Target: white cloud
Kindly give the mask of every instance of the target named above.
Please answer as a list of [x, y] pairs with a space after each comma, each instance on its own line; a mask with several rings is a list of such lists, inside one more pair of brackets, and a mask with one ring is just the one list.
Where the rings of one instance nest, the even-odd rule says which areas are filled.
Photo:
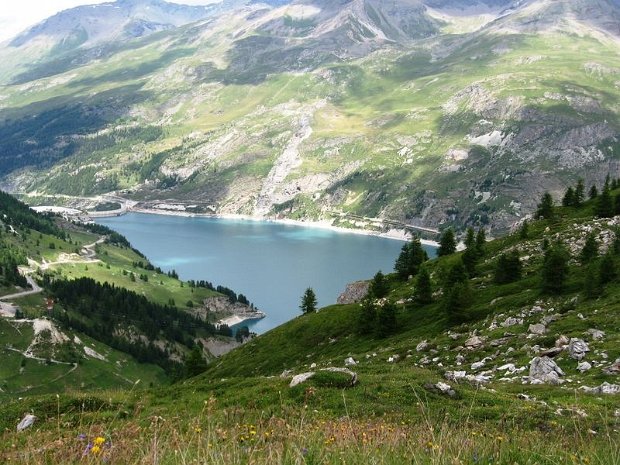
[[[27, 28], [51, 16], [60, 11], [81, 5], [85, 5], [103, 3], [111, 0], [0, 0], [0, 42], [4, 41], [13, 37]], [[203, 5], [216, 2], [219, 0], [178, 0], [173, 3], [178, 3], [194, 5]]]

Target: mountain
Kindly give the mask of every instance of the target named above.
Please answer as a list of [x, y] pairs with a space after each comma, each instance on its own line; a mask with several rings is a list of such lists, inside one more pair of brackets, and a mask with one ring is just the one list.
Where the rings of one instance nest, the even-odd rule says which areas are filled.
[[198, 206], [200, 211], [329, 221], [341, 226], [369, 227], [380, 222], [439, 228], [472, 225], [500, 233], [534, 210], [543, 190], [560, 197], [566, 185], [583, 176], [587, 186], [618, 174], [618, 69], [618, 2], [607, 1], [538, 1], [376, 0], [263, 2], [230, 1], [210, 6], [203, 20], [129, 40], [100, 42], [34, 57], [26, 52], [27, 45], [0, 48], [0, 79], [5, 83], [0, 92], [0, 169], [2, 187], [35, 199], [42, 194], [71, 196], [70, 203], [111, 191], [147, 206], [163, 201]]
[[[620, 199], [618, 180], [613, 180], [597, 199], [550, 210], [552, 218], [524, 223], [516, 232], [491, 242], [471, 241], [469, 251], [453, 253], [422, 263], [432, 286], [425, 302], [419, 300], [420, 277], [389, 275], [381, 288], [372, 280], [373, 293], [384, 288], [386, 295], [324, 308], [301, 316], [253, 340], [210, 364], [205, 373], [171, 386], [135, 391], [70, 392], [55, 396], [35, 396], [0, 403], [0, 459], [8, 463], [32, 463], [32, 454], [46, 453], [46, 463], [54, 465], [89, 459], [114, 463], [139, 463], [157, 458], [157, 463], [172, 464], [190, 461], [214, 463], [325, 463], [559, 463], [616, 464], [620, 445], [617, 434], [620, 363], [618, 313], [620, 250], [619, 217], [595, 217], [607, 197]], [[26, 432], [14, 431], [26, 411], [37, 418]]]
[[[0, 192], [0, 349], [3, 362], [0, 372], [0, 395], [2, 399], [61, 392], [74, 389], [89, 391], [105, 388], [131, 388], [140, 380], [147, 385], [162, 385], [185, 375], [184, 363], [192, 351], [198, 350], [198, 360], [203, 356], [212, 357], [209, 348], [235, 347], [229, 327], [215, 327], [216, 321], [205, 316], [216, 299], [219, 309], [225, 309], [229, 300], [237, 300], [237, 295], [228, 289], [219, 288], [226, 296], [217, 291], [208, 283], [181, 282], [174, 272], [166, 273], [152, 265], [121, 236], [102, 226], [70, 223], [60, 218], [38, 214], [7, 194]], [[221, 310], [209, 312], [217, 318], [224, 316]]]

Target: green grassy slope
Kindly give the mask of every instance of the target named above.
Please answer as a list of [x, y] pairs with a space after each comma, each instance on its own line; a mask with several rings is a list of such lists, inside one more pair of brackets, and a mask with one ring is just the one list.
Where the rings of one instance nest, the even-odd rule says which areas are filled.
[[[429, 262], [436, 302], [426, 305], [404, 304], [412, 294], [414, 281], [389, 276], [389, 300], [397, 305], [397, 329], [388, 337], [358, 334], [359, 304], [332, 306], [299, 318], [256, 338], [212, 363], [205, 374], [173, 386], [135, 394], [95, 395], [89, 400], [92, 410], [80, 411], [74, 407], [81, 397], [63, 396], [59, 401], [43, 397], [0, 406], [0, 427], [12, 428], [22, 411], [31, 410], [41, 418], [29, 435], [5, 433], [6, 445], [0, 455], [25, 464], [25, 457], [47, 463], [73, 463], [85, 445], [74, 437], [83, 432], [91, 439], [100, 435], [108, 445], [102, 451], [86, 452], [94, 461], [102, 458], [129, 463], [147, 461], [157, 456], [158, 463], [179, 464], [194, 461], [220, 464], [399, 463], [620, 464], [620, 439], [618, 435], [618, 395], [586, 393], [581, 387], [618, 383], [618, 374], [604, 372], [620, 355], [620, 330], [618, 323], [620, 283], [617, 277], [592, 297], [585, 295], [584, 268], [577, 260], [585, 236], [594, 230], [603, 248], [613, 248], [618, 219], [592, 219], [597, 200], [578, 208], [556, 208], [555, 219], [532, 222], [526, 239], [516, 233], [487, 243], [474, 277], [469, 280], [474, 295], [464, 324], [449, 325], [440, 294], [442, 272], [461, 259], [461, 253]], [[560, 336], [586, 340], [590, 349], [584, 360], [593, 366], [583, 374], [576, 371], [577, 363], [565, 348], [553, 359], [565, 371], [564, 385], [531, 384], [527, 378], [530, 360], [542, 351], [553, 347]], [[563, 240], [573, 256], [566, 285], [559, 295], [541, 293], [540, 274], [543, 241]], [[492, 277], [499, 254], [517, 248], [524, 266], [522, 278], [511, 284], [495, 285]], [[356, 361], [357, 384], [351, 388], [348, 376], [323, 372], [297, 387], [288, 387], [293, 375], [329, 367], [343, 367], [350, 356]], [[458, 370], [487, 378], [482, 381], [446, 379], [446, 373]], [[528, 326], [548, 317], [545, 334], [533, 335]], [[482, 347], [467, 350], [462, 347], [474, 333], [484, 340]], [[444, 381], [455, 391], [451, 397], [431, 387]], [[54, 441], [59, 447], [43, 448], [40, 456], [32, 455], [38, 444]], [[67, 427], [56, 428], [56, 402]], [[507, 375], [508, 369], [499, 367], [510, 363], [526, 370]], [[524, 320], [506, 327], [500, 325], [509, 317]], [[593, 328], [605, 333], [601, 339], [587, 332]], [[620, 260], [616, 254], [612, 261], [617, 268]], [[600, 265], [601, 257], [594, 259], [593, 266]], [[482, 369], [470, 366], [482, 361]]]

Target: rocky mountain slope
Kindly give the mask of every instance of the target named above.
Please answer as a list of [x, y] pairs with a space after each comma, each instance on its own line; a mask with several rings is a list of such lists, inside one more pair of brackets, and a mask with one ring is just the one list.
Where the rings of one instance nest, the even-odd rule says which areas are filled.
[[[85, 41], [76, 49], [29, 57], [20, 47], [0, 50], [5, 85], [0, 92], [0, 168], [3, 186], [14, 192], [88, 197], [112, 191], [139, 201], [197, 205], [200, 211], [329, 220], [348, 227], [367, 218], [379, 218], [432, 227], [474, 225], [502, 231], [533, 209], [544, 188], [558, 194], [580, 175], [590, 185], [618, 172], [618, 3], [610, 1], [473, 1], [354, 0], [342, 2], [298, 0], [290, 2], [225, 2], [212, 7], [205, 20], [125, 42], [103, 42], [91, 48]], [[18, 61], [8, 55], [20, 50]]]

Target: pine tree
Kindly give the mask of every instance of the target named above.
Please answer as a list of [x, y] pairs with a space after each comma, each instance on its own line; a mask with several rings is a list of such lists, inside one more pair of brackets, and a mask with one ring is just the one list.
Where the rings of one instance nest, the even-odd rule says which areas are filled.
[[307, 288], [303, 295], [301, 303], [300, 308], [303, 314], [307, 314], [316, 312], [317, 301], [315, 291], [311, 288]]
[[419, 272], [416, 279], [414, 295], [414, 301], [421, 305], [426, 305], [431, 303], [433, 299], [432, 292], [432, 285], [430, 275], [426, 267], [422, 267]]
[[585, 188], [583, 179], [579, 179], [575, 188], [574, 195], [574, 206], [576, 207], [580, 207], [585, 199]]
[[499, 284], [503, 284], [513, 282], [519, 280], [522, 275], [522, 266], [518, 252], [519, 251], [514, 250], [511, 252], [500, 255], [495, 268], [494, 281]]
[[471, 249], [475, 248], [476, 242], [475, 233], [474, 229], [470, 227], [471, 228], [468, 228], [466, 232], [466, 236], [464, 242], [466, 249]]
[[535, 216], [538, 219], [553, 219], [554, 214], [553, 198], [549, 192], [545, 192], [542, 197], [540, 202], [537, 207], [537, 210]]
[[378, 315], [377, 328], [379, 337], [386, 337], [390, 335], [395, 333], [397, 329], [396, 306], [392, 303], [386, 300], [378, 310]]
[[585, 275], [584, 286], [584, 292], [587, 298], [593, 299], [601, 295], [601, 289], [599, 285], [599, 279], [597, 275], [596, 268], [592, 264], [587, 267]]
[[448, 289], [444, 297], [444, 311], [450, 326], [458, 325], [468, 321], [470, 318], [467, 311], [471, 305], [472, 299], [471, 290], [467, 281], [456, 284]]
[[476, 238], [476, 249], [478, 256], [478, 257], [482, 257], [485, 255], [486, 243], [486, 234], [483, 228], [480, 228], [477, 233]]
[[597, 185], [592, 185], [592, 186], [589, 192], [589, 197], [591, 200], [597, 198], [598, 196], [598, 190], [596, 186]]
[[615, 261], [611, 253], [606, 253], [603, 257], [599, 265], [599, 283], [601, 287], [602, 287], [611, 282], [616, 280], [618, 276], [618, 272], [616, 266]]
[[524, 220], [519, 231], [519, 238], [523, 240], [528, 239], [529, 237], [529, 222], [526, 220]]
[[545, 252], [542, 270], [542, 288], [543, 292], [554, 294], [559, 294], [563, 291], [569, 272], [569, 268], [568, 264], [570, 255], [564, 246], [560, 244], [556, 244], [552, 246], [549, 246]]
[[185, 362], [185, 370], [188, 377], [193, 377], [198, 375], [204, 372], [207, 368], [207, 364], [204, 358], [203, 358], [201, 349], [197, 346], [195, 346], [190, 353]]
[[371, 296], [367, 296], [362, 302], [360, 311], [358, 319], [358, 332], [363, 335], [372, 334], [375, 330], [377, 322], [377, 311], [376, 306]]
[[573, 188], [572, 187], [568, 187], [562, 200], [562, 205], [565, 207], [575, 206], [575, 192]]
[[617, 193], [614, 199], [614, 211], [615, 215], [620, 215], [620, 193]]
[[379, 299], [383, 298], [387, 296], [389, 292], [389, 285], [384, 275], [381, 271], [378, 271], [373, 278], [370, 284], [369, 289], [369, 293], [376, 298]]
[[614, 216], [615, 209], [614, 206], [614, 200], [611, 194], [610, 187], [607, 181], [601, 193], [597, 200], [596, 211], [597, 216], [603, 218], [609, 218]]
[[580, 255], [580, 259], [582, 264], [586, 264], [590, 262], [598, 256], [599, 246], [597, 242], [595, 234], [589, 234], [586, 239], [585, 243]]
[[437, 251], [437, 255], [440, 257], [449, 255], [453, 254], [456, 250], [456, 241], [455, 237], [454, 232], [451, 228], [448, 228], [442, 235], [440, 239], [440, 245]]
[[401, 252], [395, 264], [395, 271], [397, 272], [400, 279], [405, 280], [411, 276], [415, 276], [417, 274], [420, 267], [424, 262], [428, 260], [428, 256], [421, 243], [419, 238], [413, 238], [412, 241], [406, 244], [402, 247]]

